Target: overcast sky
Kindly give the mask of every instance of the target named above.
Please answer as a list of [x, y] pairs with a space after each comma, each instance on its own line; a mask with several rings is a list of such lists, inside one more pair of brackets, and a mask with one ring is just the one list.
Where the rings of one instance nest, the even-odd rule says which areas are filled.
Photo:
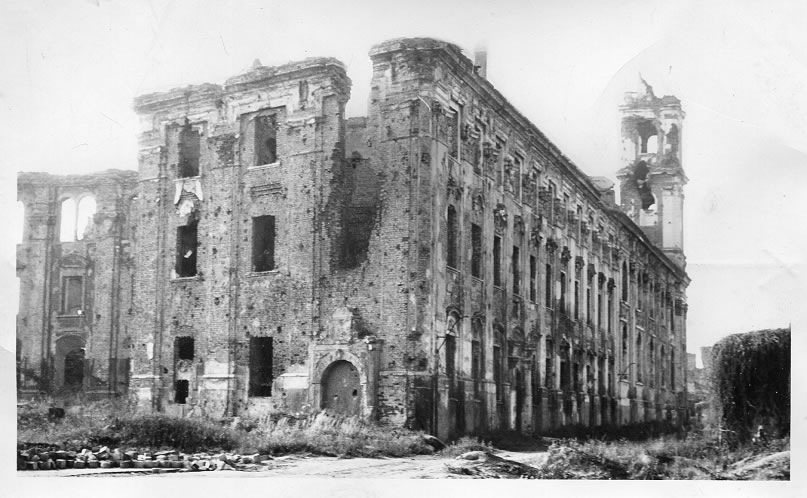
[[[679, 96], [686, 113], [682, 139], [684, 168], [690, 181], [685, 190], [685, 250], [692, 283], [689, 289], [688, 349], [692, 353], [730, 333], [789, 325], [804, 297], [805, 223], [800, 205], [807, 193], [807, 13], [803, 2], [682, 2], [645, 0], [554, 2], [503, 1], [489, 2], [418, 0], [390, 2], [290, 1], [91, 1], [4, 2], [0, 6], [0, 154], [5, 213], [12, 213], [17, 171], [72, 173], [137, 167], [137, 119], [131, 107], [135, 95], [197, 83], [218, 83], [249, 68], [256, 57], [266, 66], [314, 56], [332, 56], [344, 61], [354, 85], [348, 115], [365, 115], [372, 67], [367, 54], [373, 44], [400, 36], [430, 36], [454, 42], [471, 55], [477, 43], [488, 45], [488, 79], [588, 174], [613, 177], [619, 167], [619, 117], [616, 111], [624, 91], [637, 89], [640, 72], [658, 94]], [[14, 282], [14, 251], [8, 243], [1, 270], [4, 282]], [[16, 285], [0, 287], [1, 302], [16, 303]], [[10, 334], [4, 334], [3, 347], [14, 347]]]

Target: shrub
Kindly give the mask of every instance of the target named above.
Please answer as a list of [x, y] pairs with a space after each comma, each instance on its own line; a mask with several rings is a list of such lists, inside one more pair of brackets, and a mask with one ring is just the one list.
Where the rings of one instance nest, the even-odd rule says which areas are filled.
[[715, 344], [712, 351], [711, 374], [712, 401], [725, 428], [733, 434], [738, 442], [746, 442], [759, 425], [776, 429], [780, 435], [790, 434], [790, 354], [791, 348], [790, 329], [775, 329], [730, 335]]

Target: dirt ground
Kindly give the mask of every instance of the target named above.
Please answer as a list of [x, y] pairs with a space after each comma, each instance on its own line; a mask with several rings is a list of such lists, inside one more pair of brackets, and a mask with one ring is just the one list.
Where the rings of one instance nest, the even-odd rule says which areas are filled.
[[[451, 478], [461, 479], [466, 477], [448, 473], [446, 464], [454, 458], [435, 455], [425, 455], [403, 458], [342, 458], [297, 454], [277, 457], [262, 470], [249, 472], [243, 471], [172, 472], [154, 473], [149, 469], [137, 470], [106, 469], [56, 470], [17, 472], [18, 477], [120, 477], [143, 476], [166, 478], [202, 477], [221, 478], [249, 478], [270, 477], [289, 478], [302, 477], [367, 479], [390, 478], [414, 479]], [[534, 466], [541, 464], [546, 457], [546, 451], [542, 450], [500, 451], [495, 454], [503, 458]]]

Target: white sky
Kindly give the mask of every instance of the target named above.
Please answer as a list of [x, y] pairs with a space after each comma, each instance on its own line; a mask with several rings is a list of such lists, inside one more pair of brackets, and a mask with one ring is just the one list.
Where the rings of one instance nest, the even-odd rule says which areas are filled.
[[[314, 56], [335, 56], [345, 63], [354, 85], [348, 115], [365, 115], [371, 74], [368, 52], [373, 44], [399, 36], [431, 36], [454, 42], [471, 54], [480, 41], [488, 46], [488, 79], [588, 174], [612, 177], [619, 167], [619, 117], [616, 110], [624, 91], [637, 89], [640, 72], [659, 96], [672, 93], [681, 99], [687, 115], [683, 128], [684, 167], [690, 180], [685, 191], [685, 247], [692, 283], [689, 289], [688, 349], [691, 353], [729, 333], [789, 325], [803, 296], [807, 246], [799, 202], [807, 193], [807, 35], [803, 2], [684, 2], [643, 0], [555, 2], [502, 1], [482, 2], [421, 0], [341, 2], [337, 1], [136, 1], [3, 1], [0, 10], [0, 159], [0, 182], [6, 190], [4, 212], [12, 214], [16, 171], [80, 172], [137, 167], [137, 120], [131, 105], [136, 95], [201, 82], [219, 83], [248, 68], [256, 57], [266, 66]], [[14, 252], [8, 243], [0, 267], [2, 282], [14, 282]], [[16, 285], [3, 285], [0, 294], [1, 302], [16, 303]], [[2, 346], [13, 348], [11, 334], [4, 334]]]

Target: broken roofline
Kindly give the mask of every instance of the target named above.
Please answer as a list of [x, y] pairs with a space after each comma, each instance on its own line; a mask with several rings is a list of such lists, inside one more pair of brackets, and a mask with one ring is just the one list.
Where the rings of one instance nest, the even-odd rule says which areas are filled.
[[325, 73], [340, 78], [349, 88], [351, 82], [346, 73], [346, 66], [337, 59], [330, 57], [316, 57], [288, 63], [280, 66], [259, 66], [239, 75], [227, 79], [224, 85], [205, 83], [176, 88], [167, 91], [150, 93], [136, 97], [134, 101], [134, 110], [139, 113], [147, 113], [183, 104], [187, 105], [196, 102], [207, 102], [221, 98], [228, 94], [246, 90], [253, 86], [264, 83], [268, 80], [275, 82], [297, 79], [309, 74]]
[[139, 174], [137, 170], [106, 169], [101, 171], [82, 174], [73, 174], [65, 175], [40, 172], [17, 172], [18, 185], [22, 185], [51, 184], [61, 186], [68, 186], [94, 184], [117, 183], [136, 182]]

